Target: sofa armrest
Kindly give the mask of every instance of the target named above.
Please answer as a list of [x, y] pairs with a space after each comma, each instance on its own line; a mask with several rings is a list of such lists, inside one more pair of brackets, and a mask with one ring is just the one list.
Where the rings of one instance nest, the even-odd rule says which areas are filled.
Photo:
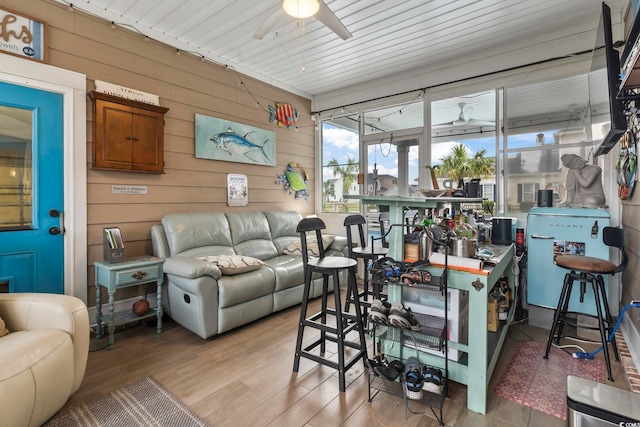
[[209, 262], [195, 258], [178, 256], [166, 258], [163, 268], [164, 272], [168, 274], [192, 279], [204, 276], [210, 276], [217, 280], [222, 276], [221, 270], [215, 265]]
[[10, 332], [43, 329], [58, 329], [68, 333], [72, 340], [74, 348], [74, 379], [72, 393], [78, 389], [83, 379], [87, 363], [90, 337], [90, 325], [87, 307], [84, 302], [74, 296], [66, 295], [38, 293], [0, 293], [0, 314]]

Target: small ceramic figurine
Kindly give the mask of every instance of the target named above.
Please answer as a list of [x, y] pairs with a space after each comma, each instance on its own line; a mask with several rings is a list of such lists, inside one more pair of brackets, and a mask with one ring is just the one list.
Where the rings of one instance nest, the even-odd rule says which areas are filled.
[[588, 164], [586, 160], [575, 154], [565, 154], [560, 157], [563, 165], [568, 168], [565, 187], [567, 194], [565, 204], [568, 207], [608, 208], [602, 184], [602, 169], [598, 166]]

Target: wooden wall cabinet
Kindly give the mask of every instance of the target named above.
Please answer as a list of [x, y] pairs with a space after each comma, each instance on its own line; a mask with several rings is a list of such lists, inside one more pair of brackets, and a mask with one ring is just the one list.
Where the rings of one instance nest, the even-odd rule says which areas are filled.
[[113, 170], [152, 173], [164, 173], [164, 114], [169, 110], [167, 108], [121, 98], [94, 91], [90, 95], [94, 101], [93, 110], [93, 150], [92, 165], [93, 169]]

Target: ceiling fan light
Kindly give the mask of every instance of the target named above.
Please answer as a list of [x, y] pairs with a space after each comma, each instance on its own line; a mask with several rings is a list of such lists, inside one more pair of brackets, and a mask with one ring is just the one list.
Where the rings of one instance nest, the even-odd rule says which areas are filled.
[[318, 12], [319, 8], [319, 0], [282, 0], [282, 6], [285, 12], [291, 16], [298, 19], [307, 18], [314, 15]]

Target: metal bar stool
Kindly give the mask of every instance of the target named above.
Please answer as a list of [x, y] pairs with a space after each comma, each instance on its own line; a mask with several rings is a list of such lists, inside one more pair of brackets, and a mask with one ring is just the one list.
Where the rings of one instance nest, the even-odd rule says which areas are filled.
[[[566, 274], [550, 332], [544, 357], [547, 360], [553, 339], [558, 345], [561, 336], [564, 324], [568, 324], [572, 326], [577, 326], [577, 324], [567, 319], [569, 302], [574, 281], [579, 281], [583, 287], [587, 283], [591, 283], [594, 293], [598, 324], [608, 376], [609, 381], [613, 381], [607, 341], [607, 336], [612, 333], [613, 319], [610, 313], [603, 276], [605, 274], [612, 275], [625, 269], [627, 264], [627, 256], [624, 246], [623, 230], [618, 227], [603, 227], [603, 241], [607, 246], [616, 247], [621, 250], [621, 262], [617, 266], [612, 262], [598, 258], [574, 255], [558, 255], [555, 260], [555, 264], [570, 271]], [[616, 362], [619, 358], [616, 342], [613, 338], [611, 342]]]
[[[318, 218], [305, 218], [299, 222], [296, 231], [300, 234], [304, 271], [304, 289], [297, 337], [293, 371], [298, 372], [301, 356], [337, 370], [339, 378], [339, 387], [341, 392], [345, 392], [345, 373], [350, 368], [361, 358], [366, 368], [366, 345], [360, 304], [354, 304], [355, 314], [349, 313], [342, 308], [339, 277], [341, 272], [346, 271], [348, 276], [348, 284], [347, 295], [351, 292], [357, 293], [356, 277], [355, 270], [357, 263], [354, 259], [335, 256], [325, 257], [325, 252], [322, 244], [318, 243], [319, 257], [312, 257], [308, 256], [307, 232], [315, 233], [316, 241], [321, 243], [321, 230], [326, 228], [324, 222]], [[307, 318], [308, 306], [312, 281], [319, 273], [322, 277], [321, 311]], [[320, 331], [320, 337], [302, 349], [305, 328], [312, 328]], [[337, 349], [338, 363], [325, 356], [326, 346], [326, 340], [337, 343]], [[329, 290], [329, 278], [332, 279], [335, 308], [328, 307], [327, 302]], [[346, 335], [352, 331], [357, 331], [359, 336], [359, 342], [347, 340]], [[346, 347], [356, 350], [350, 359], [346, 360]], [[327, 316], [333, 316], [335, 320], [335, 326], [327, 323]], [[310, 352], [319, 346], [320, 354]]]

